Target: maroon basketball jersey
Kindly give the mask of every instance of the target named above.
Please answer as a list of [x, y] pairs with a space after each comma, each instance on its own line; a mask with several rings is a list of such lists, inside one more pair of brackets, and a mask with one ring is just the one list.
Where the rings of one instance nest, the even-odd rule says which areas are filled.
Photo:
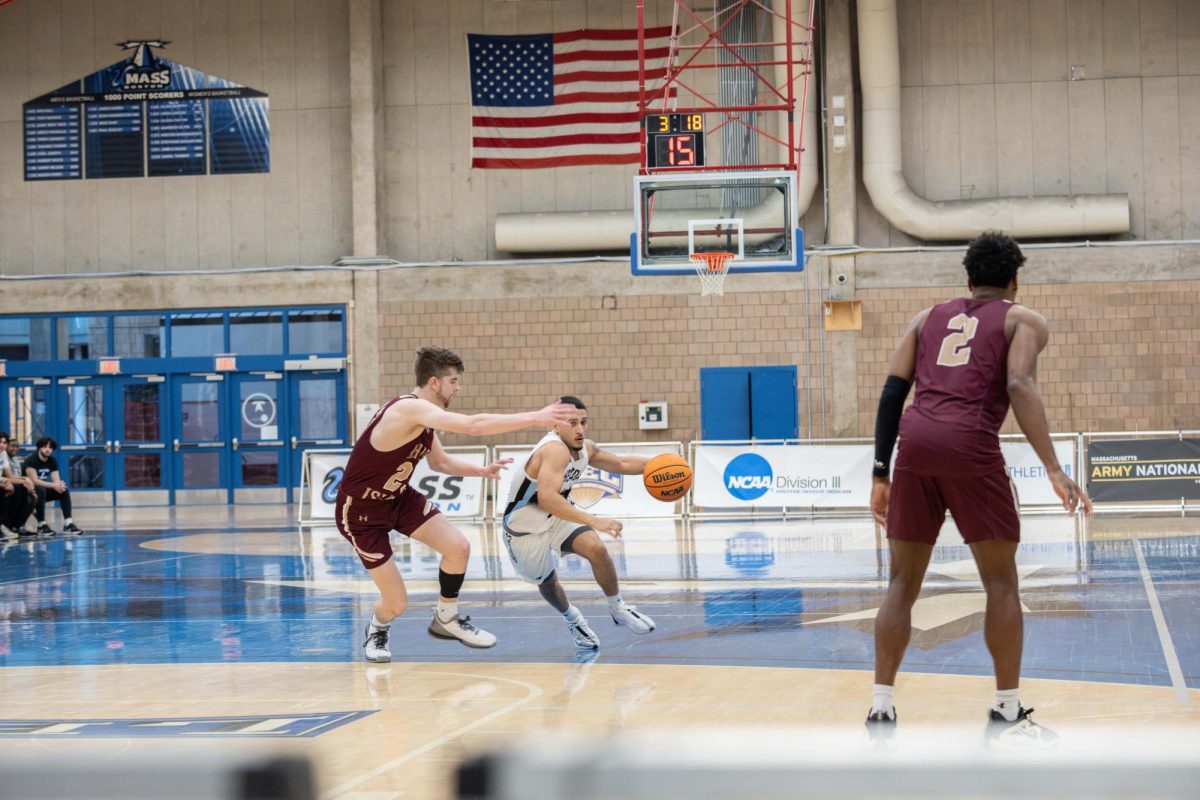
[[415, 395], [409, 394], [392, 399], [378, 412], [358, 438], [350, 456], [338, 493], [346, 495], [356, 501], [377, 502], [393, 501], [407, 489], [409, 481], [417, 465], [429, 452], [433, 442], [434, 431], [426, 427], [418, 436], [394, 450], [383, 452], [373, 447], [370, 441], [371, 434], [386, 411], [395, 403], [415, 399]]
[[1004, 299], [981, 300], [961, 298], [933, 306], [920, 333], [917, 351], [914, 401], [904, 414], [900, 425], [900, 442], [896, 467], [923, 474], [938, 475], [978, 475], [1005, 465], [999, 447], [998, 432], [1008, 412], [1007, 365], [1009, 341], [1005, 331], [1005, 320], [1012, 303]]

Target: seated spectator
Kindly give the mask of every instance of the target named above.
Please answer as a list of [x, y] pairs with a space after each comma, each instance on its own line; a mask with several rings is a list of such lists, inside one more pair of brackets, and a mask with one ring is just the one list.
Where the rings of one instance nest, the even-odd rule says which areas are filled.
[[23, 525], [32, 512], [36, 501], [36, 494], [32, 480], [23, 476], [14, 469], [9, 453], [10, 441], [6, 432], [0, 432], [0, 475], [11, 489], [5, 488], [6, 497], [3, 521], [0, 525], [0, 533], [6, 538], [37, 536], [37, 532], [26, 530]]
[[[15, 490], [12, 482], [0, 475], [0, 520], [6, 520], [9, 502]], [[15, 541], [19, 538], [17, 533], [8, 528], [7, 525], [0, 523], [0, 542], [7, 542], [11, 540]]]
[[83, 531], [72, 522], [72, 511], [70, 495], [66, 484], [61, 479], [58, 464], [53, 454], [58, 445], [52, 438], [44, 437], [38, 441], [36, 453], [24, 462], [25, 477], [32, 483], [36, 496], [36, 506], [34, 511], [38, 524], [37, 533], [41, 535], [54, 535], [55, 531], [45, 522], [45, 509], [47, 502], [58, 501], [64, 518], [63, 533], [67, 535], [79, 535]]

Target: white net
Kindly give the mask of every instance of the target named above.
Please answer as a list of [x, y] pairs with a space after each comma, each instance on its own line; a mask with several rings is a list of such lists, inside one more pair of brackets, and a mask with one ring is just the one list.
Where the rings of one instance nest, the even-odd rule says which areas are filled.
[[723, 288], [730, 264], [736, 255], [728, 252], [703, 252], [690, 254], [690, 258], [701, 284], [701, 295], [723, 295]]

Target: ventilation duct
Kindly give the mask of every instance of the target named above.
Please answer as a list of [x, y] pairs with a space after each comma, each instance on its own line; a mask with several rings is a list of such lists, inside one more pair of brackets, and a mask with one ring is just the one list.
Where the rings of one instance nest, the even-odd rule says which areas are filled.
[[933, 202], [919, 196], [909, 187], [902, 173], [900, 66], [896, 0], [857, 0], [858, 44], [862, 90], [863, 179], [873, 204], [885, 218], [902, 231], [925, 240], [966, 240], [988, 229], [1003, 230], [1018, 238], [1117, 234], [1129, 231], [1129, 202], [1126, 194], [1072, 195]]

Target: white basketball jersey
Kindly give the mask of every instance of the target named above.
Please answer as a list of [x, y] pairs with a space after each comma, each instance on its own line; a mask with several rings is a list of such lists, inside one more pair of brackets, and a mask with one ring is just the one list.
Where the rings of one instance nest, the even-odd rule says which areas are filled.
[[[527, 474], [526, 467], [537, 451], [549, 442], [562, 441], [557, 433], [550, 432], [538, 442], [520, 467], [520, 472], [512, 482], [503, 517], [504, 527], [516, 535], [539, 532], [554, 516], [537, 505], [537, 480]], [[569, 500], [570, 491], [588, 468], [588, 453], [586, 447], [577, 452], [571, 451], [573, 457], [565, 468], [561, 494]]]

